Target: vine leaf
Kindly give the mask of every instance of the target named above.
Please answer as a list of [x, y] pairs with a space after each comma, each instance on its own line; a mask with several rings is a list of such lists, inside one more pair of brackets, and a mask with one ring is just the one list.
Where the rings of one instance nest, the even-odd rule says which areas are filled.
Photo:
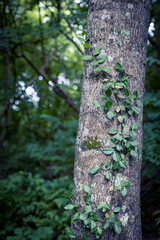
[[88, 214], [89, 213], [85, 212], [81, 214], [80, 215], [80, 220], [84, 220], [82, 221], [87, 220], [88, 216]]
[[111, 162], [107, 161], [105, 165], [105, 166], [107, 170], [111, 168]]
[[68, 204], [63, 208], [66, 210], [73, 210], [75, 206], [72, 204]]
[[124, 186], [121, 190], [121, 194], [124, 196], [126, 196], [127, 192], [126, 186], [125, 188]]
[[126, 168], [126, 162], [122, 160], [123, 161], [119, 161], [119, 163], [120, 167], [125, 168]]
[[107, 169], [105, 176], [108, 180], [110, 180], [112, 176], [111, 172], [108, 170]]
[[133, 106], [132, 109], [134, 113], [139, 114], [140, 113], [140, 109], [137, 107]]
[[110, 97], [112, 92], [111, 93], [111, 89], [107, 89], [105, 92], [106, 96], [109, 97]]
[[92, 193], [90, 189], [87, 185], [84, 185], [84, 190], [87, 194], [88, 192], [88, 195], [92, 195], [90, 194]]
[[113, 153], [115, 151], [111, 148], [106, 148], [104, 149], [103, 150], [104, 154], [109, 155]]
[[98, 63], [103, 63], [106, 59], [106, 54], [102, 54], [104, 55], [100, 55], [100, 57], [98, 59]]
[[103, 228], [105, 231], [108, 227], [109, 229], [110, 223], [108, 221], [104, 224]]
[[114, 135], [118, 132], [117, 130], [113, 129], [109, 129], [108, 132], [109, 134]]
[[120, 211], [120, 207], [115, 207], [113, 210], [114, 213], [118, 213]]
[[94, 166], [89, 172], [90, 174], [94, 174], [98, 172], [101, 168], [102, 167]]
[[118, 235], [119, 234], [121, 233], [121, 229], [120, 222], [116, 222], [115, 225], [115, 231]]
[[103, 208], [110, 209], [110, 204], [104, 203], [102, 203], [98, 205], [97, 209], [99, 210]]
[[101, 68], [100, 67], [96, 67], [94, 70], [94, 71], [99, 72], [101, 71]]
[[84, 45], [85, 48], [90, 49], [91, 48], [90, 44], [86, 43]]
[[92, 59], [92, 56], [91, 55], [87, 55], [83, 57], [83, 60], [88, 60]]
[[132, 155], [130, 156], [137, 157], [137, 152], [135, 150], [131, 150], [130, 154]]
[[108, 100], [105, 105], [108, 110], [110, 110], [112, 106], [112, 100]]
[[93, 61], [89, 64], [91, 64], [91, 66], [98, 65], [98, 62], [97, 61]]
[[114, 152], [113, 155], [113, 160], [117, 162], [119, 161], [119, 156], [117, 152]]
[[93, 52], [93, 56], [95, 56], [99, 54], [101, 50], [101, 47], [97, 47]]
[[117, 114], [115, 112], [109, 111], [107, 113], [107, 117], [110, 119], [114, 118]]
[[111, 68], [107, 66], [106, 65], [103, 69], [104, 72], [109, 73], [107, 72], [111, 70]]

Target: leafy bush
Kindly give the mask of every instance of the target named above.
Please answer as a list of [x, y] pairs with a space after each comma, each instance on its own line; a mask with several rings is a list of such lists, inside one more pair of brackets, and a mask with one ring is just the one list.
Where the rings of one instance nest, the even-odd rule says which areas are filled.
[[32, 240], [57, 239], [59, 240], [66, 239], [65, 234], [65, 230], [69, 222], [70, 216], [68, 211], [64, 211], [64, 207], [68, 200], [63, 196], [71, 192], [72, 184], [68, 177], [62, 177], [57, 179], [51, 180], [46, 180], [38, 176], [31, 173], [21, 171], [11, 175], [6, 179], [0, 181], [0, 212], [1, 210], [0, 224], [3, 228], [0, 233], [1, 239], [14, 240]]

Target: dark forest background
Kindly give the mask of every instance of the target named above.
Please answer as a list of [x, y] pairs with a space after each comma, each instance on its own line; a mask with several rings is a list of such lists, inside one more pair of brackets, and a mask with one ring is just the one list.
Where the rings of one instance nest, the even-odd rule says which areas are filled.
[[[83, 46], [77, 36], [79, 28], [86, 25], [87, 7], [87, 1], [83, 0], [0, 0], [0, 49], [1, 53], [0, 60], [0, 169], [0, 240], [60, 240], [67, 239], [66, 230], [70, 223], [70, 212], [63, 209], [68, 201], [64, 196], [72, 192], [72, 182], [74, 155], [74, 147], [77, 128], [80, 97], [82, 65]], [[143, 155], [141, 200], [142, 212], [143, 238], [148, 240], [160, 239], [160, 66], [160, 0], [153, 0], [148, 38], [148, 50], [146, 74], [146, 81], [144, 103], [143, 138]]]

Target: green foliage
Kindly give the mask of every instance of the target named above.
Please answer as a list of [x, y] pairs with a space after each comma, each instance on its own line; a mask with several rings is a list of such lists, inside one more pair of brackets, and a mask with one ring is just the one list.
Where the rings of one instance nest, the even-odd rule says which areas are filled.
[[62, 177], [57, 179], [51, 180], [46, 180], [39, 176], [31, 173], [21, 171], [11, 175], [4, 180], [0, 181], [1, 196], [0, 200], [0, 204], [1, 214], [3, 213], [3, 215], [0, 219], [1, 225], [3, 228], [0, 233], [2, 239], [12, 240], [17, 239], [31, 239], [35, 240], [40, 239], [40, 240], [57, 238], [58, 239], [65, 239], [65, 229], [69, 221], [70, 216], [68, 212], [64, 212], [63, 209], [66, 204], [68, 200], [63, 196], [69, 194], [72, 186], [71, 181], [66, 177]]

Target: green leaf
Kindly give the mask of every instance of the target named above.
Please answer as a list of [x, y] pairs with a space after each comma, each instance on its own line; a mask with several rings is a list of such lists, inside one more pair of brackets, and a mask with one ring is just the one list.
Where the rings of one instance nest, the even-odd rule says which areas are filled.
[[127, 182], [123, 182], [121, 185], [121, 187], [130, 187], [130, 185], [129, 181], [125, 181]]
[[131, 145], [135, 147], [138, 146], [139, 142], [136, 140], [131, 141], [129, 142], [130, 144]]
[[103, 99], [101, 103], [101, 107], [102, 106], [106, 103], [106, 99]]
[[118, 97], [122, 99], [126, 98], [121, 94], [119, 94]]
[[107, 161], [105, 165], [105, 166], [107, 170], [111, 168], [111, 162]]
[[97, 209], [99, 210], [103, 208], [109, 209], [110, 208], [110, 204], [102, 203], [98, 205]]
[[109, 229], [110, 223], [108, 221], [103, 225], [102, 229], [103, 228], [105, 231], [108, 227]]
[[113, 210], [114, 213], [118, 213], [120, 211], [120, 207], [115, 207]]
[[80, 220], [84, 220], [82, 221], [87, 220], [88, 216], [88, 213], [84, 212], [85, 213], [80, 214]]
[[114, 169], [118, 169], [119, 167], [119, 162], [115, 162], [113, 166]]
[[88, 219], [84, 220], [84, 224], [87, 226], [88, 224], [90, 227], [91, 221], [88, 217]]
[[129, 90], [127, 89], [125, 89], [124, 92], [126, 96], [129, 96]]
[[106, 59], [106, 54], [102, 54], [104, 55], [100, 55], [100, 57], [98, 59], [98, 63], [103, 63]]
[[84, 185], [84, 191], [90, 195], [91, 195], [92, 192], [91, 192], [90, 188], [86, 185]]
[[114, 188], [114, 192], [118, 190], [119, 188], [119, 186], [117, 186]]
[[135, 97], [136, 99], [138, 96], [138, 92], [136, 91], [134, 91], [133, 94]]
[[105, 92], [106, 96], [109, 97], [110, 97], [112, 92], [111, 89], [107, 89]]
[[122, 139], [122, 135], [119, 133], [118, 132], [115, 136], [115, 138], [119, 141], [123, 140]]
[[108, 110], [110, 110], [112, 106], [112, 100], [108, 100], [105, 105]]
[[131, 156], [136, 157], [137, 157], [137, 152], [135, 150], [131, 150], [130, 152]]
[[82, 42], [84, 42], [84, 39], [81, 37], [77, 36], [78, 39]]
[[113, 214], [107, 217], [109, 218], [110, 222], [115, 223], [116, 222], [114, 213], [111, 213]]
[[98, 172], [101, 168], [97, 166], [94, 166], [89, 172], [90, 174], [94, 174]]
[[73, 222], [75, 222], [80, 219], [79, 213], [77, 213], [73, 215]]
[[92, 210], [91, 206], [89, 205], [87, 206], [86, 206], [84, 211], [87, 213], [90, 213]]
[[92, 220], [91, 221], [91, 229], [95, 228], [96, 226], [96, 222]]
[[97, 213], [93, 212], [90, 216], [90, 220], [91, 219], [96, 222], [97, 221], [99, 220], [99, 215]]
[[143, 106], [143, 104], [140, 100], [136, 100], [137, 105], [142, 106]]
[[84, 60], [88, 60], [92, 59], [92, 56], [91, 55], [87, 55], [83, 57]]
[[107, 117], [110, 119], [114, 118], [117, 114], [115, 112], [109, 111], [107, 113]]
[[116, 83], [115, 86], [116, 89], [121, 89], [125, 87], [125, 84], [123, 83]]
[[136, 132], [134, 131], [130, 131], [130, 136], [134, 138], [135, 136], [136, 138]]
[[95, 69], [94, 67], [94, 71], [99, 72], [101, 71], [101, 68], [100, 67], [96, 67]]
[[97, 47], [93, 52], [94, 57], [95, 56], [99, 54], [101, 50], [101, 47]]
[[103, 150], [104, 154], [109, 155], [113, 153], [115, 151], [111, 148], [106, 148], [104, 149]]
[[116, 144], [116, 150], [119, 151], [123, 150], [123, 148], [120, 144]]
[[125, 111], [125, 106], [124, 105], [120, 105], [121, 110]]
[[102, 233], [102, 229], [99, 227], [97, 227], [97, 232], [100, 236]]
[[100, 108], [102, 106], [100, 104], [96, 102], [92, 102], [92, 103], [95, 107]]
[[118, 115], [118, 120], [121, 124], [123, 121], [125, 116], [121, 115], [119, 117]]
[[137, 107], [133, 106], [132, 109], [134, 113], [139, 114], [140, 113], [140, 109]]
[[115, 226], [115, 232], [118, 234], [122, 233], [121, 232], [121, 227], [119, 222], [116, 222], [114, 228]]
[[84, 45], [85, 48], [90, 49], [91, 48], [90, 44], [86, 43]]
[[85, 203], [89, 205], [90, 203], [91, 205], [91, 200], [87, 197], [89, 196], [84, 195], [84, 199]]
[[122, 67], [120, 63], [118, 62], [115, 63], [116, 69], [121, 70], [122, 70]]
[[111, 68], [107, 66], [106, 65], [103, 69], [103, 71], [107, 73], [107, 72], [111, 70]]
[[77, 238], [76, 235], [69, 230], [70, 231], [66, 231], [66, 235], [67, 234], [69, 238]]
[[114, 152], [113, 155], [113, 160], [117, 162], [119, 161], [119, 156], [117, 152]]
[[109, 181], [111, 179], [112, 175], [110, 171], [108, 169], [105, 174], [105, 176]]
[[75, 192], [75, 190], [73, 190], [70, 195], [70, 199], [72, 197]]
[[97, 61], [93, 61], [89, 64], [91, 64], [91, 66], [98, 65], [98, 62]]
[[137, 122], [133, 122], [131, 126], [131, 127], [133, 130], [138, 128], [138, 123]]
[[75, 206], [73, 204], [69, 204], [65, 206], [64, 209], [67, 210], [72, 210]]
[[121, 190], [121, 194], [124, 196], [126, 196], [127, 192], [126, 186], [125, 188], [124, 186]]
[[83, 233], [83, 238], [86, 240], [87, 240], [88, 237], [86, 233]]
[[86, 43], [90, 38], [91, 34], [90, 34], [86, 36]]
[[119, 162], [120, 167], [125, 168], [126, 168], [126, 162], [122, 160], [120, 161]]
[[109, 129], [108, 132], [109, 134], [113, 135], [117, 133], [118, 131], [114, 129]]

